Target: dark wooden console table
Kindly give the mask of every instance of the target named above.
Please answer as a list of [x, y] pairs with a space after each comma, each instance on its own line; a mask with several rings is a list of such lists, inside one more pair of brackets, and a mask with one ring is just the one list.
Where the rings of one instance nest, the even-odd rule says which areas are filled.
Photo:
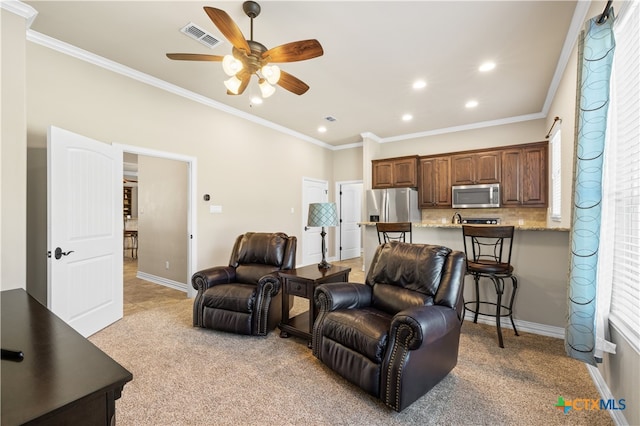
[[61, 320], [23, 290], [18, 289], [0, 292], [1, 304], [1, 348], [23, 351], [24, 357], [20, 362], [3, 359], [1, 363], [1, 425], [6, 426], [27, 424], [50, 425], [115, 425], [115, 400], [120, 398], [124, 385], [132, 379], [132, 374]]
[[[283, 284], [282, 322], [278, 325], [281, 331], [280, 337], [286, 338], [290, 334], [307, 339], [309, 348], [311, 346], [311, 342], [313, 323], [317, 315], [317, 312], [313, 298], [315, 287], [323, 283], [340, 282], [347, 282], [351, 268], [334, 265], [328, 269], [319, 269], [317, 264], [311, 265], [291, 270], [279, 271]], [[309, 299], [309, 310], [289, 319], [289, 305], [287, 302], [289, 296], [296, 296]]]

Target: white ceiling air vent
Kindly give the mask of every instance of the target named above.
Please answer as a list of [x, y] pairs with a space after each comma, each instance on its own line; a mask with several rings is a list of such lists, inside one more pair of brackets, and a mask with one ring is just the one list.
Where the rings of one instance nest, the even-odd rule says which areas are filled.
[[195, 24], [190, 22], [180, 30], [183, 33], [192, 38], [196, 40], [202, 44], [212, 49], [222, 42], [211, 34]]

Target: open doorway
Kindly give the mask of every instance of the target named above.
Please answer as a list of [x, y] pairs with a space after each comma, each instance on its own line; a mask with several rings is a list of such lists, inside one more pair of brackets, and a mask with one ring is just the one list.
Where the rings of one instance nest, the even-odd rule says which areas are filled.
[[123, 147], [123, 197], [131, 197], [123, 205], [124, 232], [123, 239], [123, 258], [124, 316], [157, 306], [168, 301], [178, 301], [190, 296], [190, 278], [193, 272], [194, 240], [193, 218], [195, 159], [132, 147]]

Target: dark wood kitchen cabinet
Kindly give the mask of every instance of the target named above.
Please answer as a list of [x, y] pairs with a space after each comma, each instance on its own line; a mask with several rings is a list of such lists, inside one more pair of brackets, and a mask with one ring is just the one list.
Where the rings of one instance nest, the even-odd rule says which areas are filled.
[[511, 147], [502, 151], [502, 171], [501, 190], [502, 206], [509, 207], [525, 206], [530, 207], [547, 207], [548, 182], [547, 180], [548, 146], [546, 142], [523, 145], [519, 147]]
[[419, 208], [451, 207], [451, 156], [445, 156], [419, 157], [419, 181], [418, 188]]
[[372, 160], [372, 189], [384, 188], [416, 187], [418, 182], [418, 175], [417, 170], [418, 164], [418, 156], [409, 156], [379, 160]]
[[523, 167], [522, 162], [523, 160], [522, 149], [518, 148], [503, 150], [502, 157], [502, 171], [501, 194], [501, 202], [503, 207], [512, 206], [518, 206], [522, 204], [522, 199]]
[[489, 151], [468, 153], [451, 156], [451, 185], [463, 185], [493, 183], [500, 183], [501, 175], [501, 168], [502, 160], [501, 151], [498, 150], [494, 151]]
[[522, 204], [526, 206], [535, 206], [546, 207], [548, 203], [548, 146], [546, 142], [545, 143], [533, 146], [523, 148], [523, 182], [522, 189], [523, 191]]

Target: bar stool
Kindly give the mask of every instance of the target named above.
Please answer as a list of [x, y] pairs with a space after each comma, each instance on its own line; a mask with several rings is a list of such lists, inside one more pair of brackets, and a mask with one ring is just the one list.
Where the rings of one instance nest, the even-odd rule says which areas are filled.
[[125, 250], [126, 248], [126, 242], [128, 238], [130, 241], [131, 258], [135, 259], [137, 258], [138, 240], [138, 231], [136, 230], [124, 230]]
[[385, 243], [390, 241], [407, 242], [406, 239], [407, 233], [409, 236], [409, 242], [412, 243], [412, 226], [411, 222], [397, 222], [393, 223], [383, 222], [376, 222], [376, 228], [378, 235], [379, 244]]
[[[484, 225], [480, 226], [462, 225], [464, 248], [467, 259], [467, 274], [473, 276], [475, 284], [475, 300], [464, 303], [465, 310], [475, 313], [473, 323], [477, 323], [478, 315], [493, 316], [496, 322], [499, 346], [504, 349], [500, 318], [509, 316], [516, 336], [519, 336], [513, 318], [513, 305], [517, 289], [517, 279], [513, 272], [513, 267], [511, 263], [511, 258], [514, 230], [513, 226]], [[482, 301], [479, 295], [479, 282], [481, 277], [489, 278], [494, 285], [497, 296], [496, 302]], [[503, 304], [503, 298], [505, 291], [505, 279], [510, 279], [512, 284], [511, 294], [507, 305]], [[495, 306], [495, 313], [480, 312], [480, 304]]]

